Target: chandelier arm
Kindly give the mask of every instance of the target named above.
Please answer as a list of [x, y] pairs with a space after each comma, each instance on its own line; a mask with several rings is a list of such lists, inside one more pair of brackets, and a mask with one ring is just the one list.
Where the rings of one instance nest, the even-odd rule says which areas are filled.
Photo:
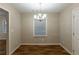
[[35, 15], [35, 19], [39, 20], [40, 21], [41, 21], [47, 17], [45, 13], [44, 15], [42, 12], [42, 3], [39, 3], [39, 9], [35, 10], [36, 15], [35, 13], [34, 17]]

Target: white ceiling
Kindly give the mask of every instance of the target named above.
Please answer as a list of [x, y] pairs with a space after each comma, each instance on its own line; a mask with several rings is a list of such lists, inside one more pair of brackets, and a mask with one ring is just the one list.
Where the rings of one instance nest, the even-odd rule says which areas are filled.
[[[11, 3], [11, 5], [15, 7], [17, 9], [22, 13], [29, 12], [31, 12], [35, 10], [40, 10], [40, 3]], [[67, 6], [71, 4], [65, 3], [41, 3], [41, 8], [42, 12], [59, 12]]]

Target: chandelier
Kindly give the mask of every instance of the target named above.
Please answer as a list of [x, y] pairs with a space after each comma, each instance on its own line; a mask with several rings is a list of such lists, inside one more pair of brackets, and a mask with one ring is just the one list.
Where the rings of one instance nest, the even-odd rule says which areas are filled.
[[47, 14], [42, 13], [41, 8], [42, 8], [41, 4], [42, 5], [40, 2], [39, 6], [40, 4], [40, 8], [36, 13], [35, 15], [34, 13], [34, 19], [36, 19], [40, 21], [40, 22], [45, 19], [47, 18]]

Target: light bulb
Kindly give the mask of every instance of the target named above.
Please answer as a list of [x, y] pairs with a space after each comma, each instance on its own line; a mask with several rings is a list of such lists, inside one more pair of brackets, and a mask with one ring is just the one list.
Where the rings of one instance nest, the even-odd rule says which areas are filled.
[[45, 19], [47, 16], [47, 14], [43, 14], [42, 19]]
[[38, 21], [40, 18], [38, 15], [37, 17]]
[[37, 19], [37, 17], [38, 16], [34, 15], [34, 19]]
[[43, 15], [40, 13], [37, 15], [40, 17]]

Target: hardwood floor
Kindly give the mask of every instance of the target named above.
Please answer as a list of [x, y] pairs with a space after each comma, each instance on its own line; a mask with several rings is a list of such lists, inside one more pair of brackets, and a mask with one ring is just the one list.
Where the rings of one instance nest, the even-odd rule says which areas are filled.
[[0, 40], [0, 55], [6, 55], [6, 40]]
[[12, 54], [15, 55], [71, 55], [63, 49], [60, 45], [22, 45]]

